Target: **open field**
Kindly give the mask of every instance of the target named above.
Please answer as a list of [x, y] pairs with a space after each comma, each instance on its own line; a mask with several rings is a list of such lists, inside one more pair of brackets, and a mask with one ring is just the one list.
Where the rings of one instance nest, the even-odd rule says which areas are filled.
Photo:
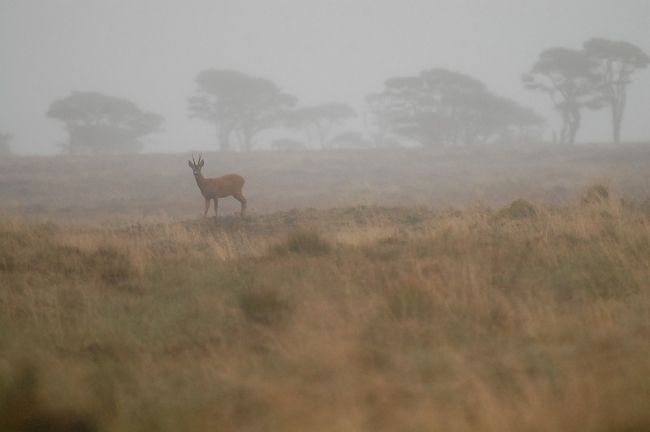
[[[325, 208], [364, 205], [396, 206], [401, 205], [422, 205], [438, 209], [471, 205], [481, 202], [487, 205], [503, 205], [517, 198], [522, 198], [549, 203], [567, 202], [580, 195], [588, 184], [607, 182], [619, 195], [638, 200], [647, 199], [650, 188], [650, 144], [638, 144], [618, 148], [603, 146], [577, 146], [572, 148], [534, 147], [462, 150], [397, 150], [311, 152], [207, 153], [204, 174], [209, 177], [236, 172], [248, 179], [244, 189], [252, 215], [305, 207]], [[203, 202], [187, 164], [189, 154], [93, 157], [24, 157], [0, 159], [0, 212], [68, 221], [152, 218], [195, 218], [202, 214]], [[230, 197], [220, 202], [221, 214], [233, 214], [239, 205]]]
[[[105, 163], [93, 158], [15, 158], [0, 162], [0, 361], [0, 430], [117, 431], [531, 431], [650, 431], [650, 211], [648, 191], [650, 151], [642, 146], [621, 150], [603, 148], [556, 151], [528, 149], [514, 153], [446, 153], [386, 151], [364, 157], [362, 152], [263, 154], [206, 155], [206, 174], [235, 170], [247, 178], [250, 218], [197, 219], [203, 205], [183, 156], [109, 157]], [[593, 181], [607, 182], [608, 188], [585, 189]], [[220, 207], [226, 215], [238, 209], [234, 202]]]

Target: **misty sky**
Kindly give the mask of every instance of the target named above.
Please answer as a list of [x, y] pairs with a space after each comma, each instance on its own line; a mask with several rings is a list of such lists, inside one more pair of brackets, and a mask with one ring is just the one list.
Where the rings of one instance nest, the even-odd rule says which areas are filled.
[[[68, 95], [72, 90], [100, 92], [134, 101], [141, 108], [165, 116], [164, 131], [147, 137], [146, 151], [183, 151], [193, 149], [216, 149], [214, 132], [207, 124], [188, 118], [187, 99], [195, 90], [194, 78], [204, 68], [229, 68], [268, 78], [305, 104], [341, 101], [361, 110], [364, 96], [380, 90], [386, 77], [417, 74], [424, 69], [443, 67], [470, 75], [484, 82], [493, 91], [536, 109], [556, 127], [556, 117], [546, 97], [523, 89], [520, 76], [530, 68], [542, 49], [555, 46], [579, 48], [584, 41], [593, 36], [633, 42], [650, 54], [650, 0], [212, 0], [0, 0], [0, 132], [14, 133], [13, 149], [18, 153], [58, 153], [57, 143], [65, 140], [62, 124], [44, 116], [51, 101]], [[622, 131], [624, 140], [650, 139], [650, 68], [637, 73], [631, 87]], [[606, 141], [611, 135], [608, 115], [586, 113], [578, 141]]]

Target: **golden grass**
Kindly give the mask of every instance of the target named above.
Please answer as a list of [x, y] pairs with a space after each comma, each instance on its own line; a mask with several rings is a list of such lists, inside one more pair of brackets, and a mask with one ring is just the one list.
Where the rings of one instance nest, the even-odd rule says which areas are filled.
[[36, 417], [53, 430], [145, 431], [212, 430], [255, 431], [649, 431], [650, 427], [650, 221], [644, 210], [610, 197], [554, 207], [523, 201], [495, 210], [479, 206], [460, 211], [434, 211], [423, 208], [363, 207], [294, 211], [254, 217], [243, 221], [234, 218], [180, 223], [135, 223], [129, 226], [78, 228], [6, 218], [0, 221], [0, 430], [18, 430]]

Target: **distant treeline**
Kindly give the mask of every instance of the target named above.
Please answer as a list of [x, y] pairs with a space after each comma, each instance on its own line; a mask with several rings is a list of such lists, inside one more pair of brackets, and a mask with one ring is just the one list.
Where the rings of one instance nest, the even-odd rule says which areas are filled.
[[[335, 102], [306, 106], [268, 79], [251, 76], [239, 71], [210, 69], [201, 71], [196, 78], [196, 93], [188, 99], [190, 116], [212, 124], [216, 132], [216, 148], [222, 151], [253, 151], [261, 133], [273, 131], [270, 146], [274, 150], [318, 148], [390, 146], [465, 146], [492, 143], [542, 141], [546, 120], [532, 109], [493, 93], [483, 83], [468, 75], [442, 68], [434, 68], [415, 75], [388, 78], [379, 92], [368, 95], [356, 128], [349, 125], [358, 114], [348, 104]], [[523, 74], [522, 81], [527, 89], [547, 93], [562, 122], [561, 130], [553, 139], [562, 144], [574, 144], [584, 110], [610, 109], [613, 141], [619, 143], [628, 87], [636, 70], [646, 68], [650, 63], [650, 57], [639, 47], [627, 42], [593, 38], [583, 44], [582, 49], [552, 48], [543, 51], [528, 73]], [[143, 148], [142, 137], [159, 130], [164, 117], [140, 109], [133, 102], [95, 92], [73, 92], [66, 97], [53, 101], [46, 115], [64, 123], [68, 138], [61, 146], [65, 153], [109, 153], [138, 152]], [[0, 154], [9, 152], [10, 134], [0, 134]]]

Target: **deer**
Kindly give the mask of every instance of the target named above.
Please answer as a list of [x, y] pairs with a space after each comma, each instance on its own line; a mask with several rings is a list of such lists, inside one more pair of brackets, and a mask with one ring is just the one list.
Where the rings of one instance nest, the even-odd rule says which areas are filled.
[[218, 207], [218, 199], [232, 196], [241, 203], [241, 209], [240, 216], [244, 219], [247, 201], [242, 192], [245, 180], [242, 176], [235, 174], [230, 174], [213, 178], [205, 178], [201, 172], [205, 162], [202, 158], [202, 154], [200, 154], [197, 162], [192, 154], [192, 161], [188, 161], [189, 167], [192, 168], [196, 182], [205, 200], [204, 218], [206, 217], [210, 206], [210, 201], [214, 199], [214, 206], [215, 218], [217, 217]]

